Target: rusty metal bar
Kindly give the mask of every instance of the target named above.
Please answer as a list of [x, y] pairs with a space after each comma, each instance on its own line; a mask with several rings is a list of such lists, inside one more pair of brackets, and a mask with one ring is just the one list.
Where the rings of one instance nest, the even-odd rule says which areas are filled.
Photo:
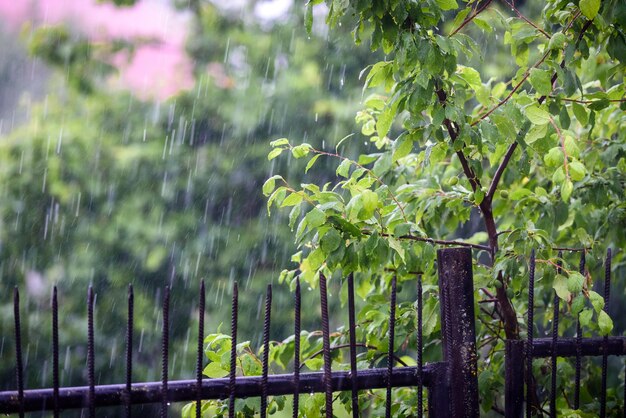
[[[162, 399], [162, 382], [132, 383], [132, 405], [160, 403]], [[24, 391], [24, 412], [52, 410], [53, 389], [34, 389]], [[122, 405], [126, 384], [95, 386], [95, 407]], [[167, 397], [171, 402], [196, 401], [196, 379], [169, 381]], [[73, 409], [86, 407], [89, 386], [60, 388], [60, 409]], [[202, 399], [224, 399], [230, 396], [230, 377], [215, 379], [204, 379], [202, 383]], [[361, 370], [359, 374], [359, 386], [362, 390], [386, 388], [387, 383], [387, 372], [385, 368]], [[294, 394], [294, 385], [293, 374], [268, 375], [268, 396]], [[300, 393], [325, 393], [326, 387], [323, 372], [301, 373], [298, 389]], [[240, 398], [261, 396], [261, 375], [237, 378], [237, 394]], [[393, 387], [414, 387], [418, 382], [416, 367], [400, 367], [395, 369], [392, 378]], [[19, 412], [20, 406], [17, 391], [0, 392], [0, 414], [9, 414]], [[351, 390], [350, 371], [334, 371], [331, 376], [332, 387], [337, 391]], [[441, 362], [424, 365], [424, 385], [430, 389], [437, 381], [437, 375], [442, 373], [444, 366]], [[444, 390], [442, 403], [447, 404], [447, 391]]]
[[352, 381], [351, 390], [352, 414], [353, 418], [358, 418], [360, 414], [358, 402], [358, 375], [356, 355], [356, 328], [355, 311], [354, 288], [354, 280], [353, 273], [348, 274], [348, 303], [349, 325], [350, 364], [351, 377]]
[[228, 410], [229, 418], [234, 418], [235, 414], [236, 377], [236, 368], [237, 354], [236, 350], [237, 340], [238, 305], [238, 287], [237, 282], [234, 281], [231, 310], [231, 345], [230, 360], [229, 383], [229, 406]]
[[323, 355], [324, 363], [323, 367], [324, 373], [325, 397], [325, 414], [326, 418], [333, 418], [332, 407], [332, 395], [331, 362], [329, 327], [328, 307], [327, 296], [327, 283], [326, 278], [320, 271], [320, 290], [321, 308], [323, 351]]
[[[578, 314], [576, 325], [576, 335], [575, 339], [576, 345], [575, 372], [575, 391], [574, 396], [573, 409], [579, 409], [580, 403], [581, 370], [582, 356], [581, 348], [582, 346], [582, 331], [580, 322]], [[579, 272], [585, 277], [585, 272], [586, 256], [584, 250], [581, 255], [579, 266]]]
[[418, 393], [417, 392], [418, 400], [418, 418], [422, 418], [423, 414], [423, 382], [422, 384], [423, 376], [423, 339], [422, 324], [423, 320], [422, 315], [423, 315], [422, 308], [423, 299], [422, 294], [422, 275], [418, 273], [417, 280], [417, 361], [418, 383], [417, 387]]
[[51, 304], [52, 310], [52, 333], [53, 359], [52, 363], [53, 369], [53, 417], [58, 418], [60, 412], [58, 404], [59, 404], [59, 389], [60, 385], [59, 372], [59, 350], [58, 327], [58, 307], [57, 286], [53, 286], [53, 291]]
[[525, 353], [526, 359], [526, 417], [529, 418], [532, 416], [532, 410], [533, 404], [532, 400], [533, 384], [533, 373], [532, 369], [533, 357], [533, 344], [534, 322], [534, 296], [535, 262], [535, 251], [533, 248], [531, 255], [529, 269], [528, 305], [527, 318], [527, 341]]
[[386, 418], [391, 418], [391, 401], [392, 389], [391, 380], [393, 372], [394, 352], [395, 326], [396, 299], [397, 287], [397, 279], [395, 274], [392, 279], [391, 286], [390, 309], [389, 326], [388, 324], [389, 332], [387, 366], [388, 381], [386, 393], [386, 401], [385, 414]]
[[522, 418], [524, 409], [524, 375], [525, 343], [521, 340], [506, 340], [505, 345], [505, 418]]
[[[557, 356], [562, 357], [576, 357], [579, 351], [581, 356], [585, 357], [594, 356], [602, 356], [605, 351], [603, 337], [592, 337], [583, 339], [578, 345], [575, 338], [559, 338], [557, 342]], [[553, 352], [551, 338], [535, 338], [533, 344], [533, 356], [536, 358], [547, 357], [551, 357]], [[626, 337], [621, 336], [619, 337], [608, 337], [607, 341], [606, 350], [607, 355], [626, 356]]]
[[[603, 343], [602, 368], [601, 382], [600, 418], [606, 418], [606, 405], [607, 383], [607, 378], [608, 356], [607, 352], [608, 340], [608, 336], [603, 336]], [[609, 309], [610, 295], [611, 267], [611, 263], [612, 255], [610, 247], [607, 251], [605, 263], [604, 299], [604, 311], [608, 314]]]
[[169, 353], [169, 313], [170, 293], [170, 289], [167, 284], [164, 289], [163, 308], [162, 339], [162, 382], [161, 413], [161, 418], [167, 418], [169, 401], [168, 396], [168, 375]]
[[22, 343], [21, 338], [20, 309], [20, 302], [19, 291], [16, 285], [14, 289], [14, 313], [15, 335], [16, 370], [16, 381], [18, 390], [17, 395], [19, 406], [18, 412], [20, 418], [24, 418], [24, 391], [23, 368]]
[[88, 402], [89, 418], [95, 418], [95, 364], [94, 341], [94, 294], [93, 287], [90, 285], [88, 289], [88, 330], [87, 353], [88, 377], [89, 392], [88, 393]]
[[296, 278], [296, 286], [294, 300], [294, 369], [293, 380], [294, 384], [293, 399], [293, 418], [298, 418], [299, 402], [300, 374], [300, 346], [301, 324], [301, 291], [299, 278]]
[[262, 367], [262, 378], [261, 382], [262, 386], [260, 409], [260, 414], [261, 418], [265, 418], [267, 415], [268, 380], [269, 347], [271, 316], [272, 290], [271, 283], [267, 287], [265, 306], [265, 310], [263, 330], [263, 344]]
[[132, 284], [129, 284], [128, 288], [127, 303], [127, 316], [126, 339], [126, 385], [124, 395], [124, 401], [125, 417], [130, 418], [132, 413], [131, 411], [132, 399], [131, 400], [132, 392], [132, 356], [134, 321], [134, 293]]
[[[556, 418], [556, 397], [557, 375], [557, 360], [556, 349], [558, 337], [559, 314], [560, 300], [555, 290], [554, 292], [553, 303], [552, 344], [551, 367], [551, 379], [550, 402], [550, 415], [552, 418]], [[562, 274], [562, 259], [563, 255], [562, 251], [559, 251], [558, 256], [559, 260], [557, 263], [557, 274]]]
[[200, 285], [199, 310], [199, 315], [197, 347], [196, 370], [196, 418], [201, 418], [202, 382], [202, 369], [204, 353], [203, 351], [204, 343], [204, 327], [205, 305], [205, 282], [203, 278]]
[[470, 248], [448, 248], [438, 250], [438, 266], [442, 328], [444, 361], [448, 368], [447, 373], [450, 416], [470, 418], [479, 416], [479, 407], [477, 371], [477, 358], [475, 328], [472, 262], [472, 256]]

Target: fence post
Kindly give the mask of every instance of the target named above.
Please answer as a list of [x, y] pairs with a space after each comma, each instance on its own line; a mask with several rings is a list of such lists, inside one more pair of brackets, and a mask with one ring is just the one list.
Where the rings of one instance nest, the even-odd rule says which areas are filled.
[[438, 250], [438, 269], [440, 294], [441, 324], [444, 361], [447, 365], [446, 375], [448, 383], [448, 387], [450, 416], [455, 417], [473, 418], [479, 416], [479, 404], [477, 370], [477, 358], [474, 309], [472, 261], [471, 248], [450, 248]]
[[506, 340], [505, 351], [505, 418], [521, 418], [523, 413], [524, 397], [524, 364], [525, 354], [524, 350], [525, 346], [524, 341], [520, 340]]

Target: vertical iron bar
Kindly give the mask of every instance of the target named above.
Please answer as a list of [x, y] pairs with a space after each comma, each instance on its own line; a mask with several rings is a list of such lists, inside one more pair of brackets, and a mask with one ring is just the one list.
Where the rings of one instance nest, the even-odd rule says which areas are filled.
[[126, 340], [126, 384], [124, 400], [125, 408], [125, 418], [131, 418], [131, 409], [132, 401], [131, 397], [132, 385], [132, 358], [133, 336], [134, 306], [134, 293], [132, 284], [129, 284], [128, 288], [127, 303], [127, 317]]
[[262, 368], [262, 375], [261, 384], [262, 388], [261, 401], [261, 409], [260, 414], [261, 418], [266, 418], [267, 414], [268, 381], [269, 344], [270, 335], [272, 292], [272, 287], [270, 283], [267, 287], [265, 310], [263, 329], [263, 345]]
[[[574, 404], [573, 402], [574, 409], [579, 409], [580, 403], [581, 370], [582, 354], [582, 350], [581, 346], [582, 340], [582, 330], [579, 318], [579, 314], [576, 323], [576, 330], [575, 345], [576, 349], [575, 366], [575, 383]], [[584, 251], [581, 253], [581, 257], [579, 265], [579, 273], [585, 276], [586, 255]]]
[[53, 414], [53, 418], [58, 418], [60, 413], [59, 408], [59, 388], [60, 384], [59, 377], [59, 350], [58, 327], [58, 309], [57, 286], [53, 286], [52, 303], [52, 329], [53, 361]]
[[358, 375], [356, 355], [356, 328], [355, 311], [354, 288], [354, 280], [353, 273], [348, 274], [348, 303], [349, 325], [350, 366], [352, 383], [351, 388], [352, 414], [354, 418], [359, 418], [358, 391]]
[[88, 378], [89, 391], [88, 396], [88, 400], [89, 418], [95, 418], [95, 375], [94, 330], [94, 294], [93, 287], [90, 285], [88, 289], [88, 331], [87, 354]]
[[294, 345], [294, 383], [293, 406], [293, 418], [298, 418], [299, 402], [300, 367], [300, 345], [301, 323], [301, 291], [299, 278], [296, 278], [296, 285], [294, 307], [294, 338], [295, 336]]
[[168, 375], [169, 353], [169, 314], [170, 292], [170, 288], [167, 284], [164, 289], [163, 310], [162, 337], [162, 374], [161, 397], [161, 418], [167, 418], [168, 414]]
[[422, 316], [422, 275], [420, 274], [417, 278], [417, 350], [417, 357], [418, 379], [418, 406], [417, 417], [422, 418], [423, 412], [423, 351]]
[[238, 287], [237, 282], [234, 283], [231, 310], [231, 346], [230, 361], [229, 384], [229, 418], [235, 418], [235, 401], [236, 365], [237, 355], [236, 350], [237, 340], [238, 294]]
[[14, 312], [15, 334], [16, 371], [16, 380], [18, 392], [19, 412], [19, 417], [24, 418], [24, 396], [23, 367], [22, 345], [21, 336], [19, 292], [17, 285], [14, 288]]
[[[608, 356], [607, 352], [608, 348], [608, 335], [604, 336], [603, 343], [602, 370], [602, 384], [600, 404], [601, 409], [600, 412], [600, 418], [605, 418], [606, 414], [606, 403], [607, 381], [607, 376]], [[609, 309], [610, 293], [611, 265], [612, 255], [610, 247], [607, 251], [605, 266], [604, 298], [604, 311], [608, 314]]]
[[204, 326], [205, 304], [205, 282], [203, 278], [200, 287], [199, 312], [198, 334], [197, 347], [196, 381], [196, 418], [201, 418], [201, 409], [202, 387], [202, 374], [204, 335]]
[[[558, 338], [559, 310], [560, 304], [560, 300], [555, 290], [554, 292], [553, 305], [552, 349], [551, 360], [551, 380], [550, 403], [550, 415], [552, 418], [556, 418], [556, 397], [557, 375], [557, 356], [556, 349]], [[559, 251], [558, 256], [559, 259], [557, 265], [557, 274], [562, 274], [562, 261], [563, 255], [562, 251]]]
[[395, 274], [392, 279], [391, 286], [390, 314], [389, 321], [389, 339], [388, 344], [387, 367], [387, 378], [386, 399], [385, 418], [391, 418], [391, 401], [392, 389], [391, 382], [393, 370], [394, 349], [395, 329], [396, 296], [397, 282]]
[[440, 307], [442, 315], [443, 355], [446, 364], [448, 385], [448, 400], [446, 407], [449, 411], [447, 415], [442, 411], [438, 412], [441, 416], [452, 416], [460, 418], [479, 417], [479, 410], [477, 356], [475, 328], [474, 301], [474, 288], [472, 270], [472, 256], [470, 248], [448, 248], [437, 250], [440, 296]]
[[534, 290], [535, 268], [535, 250], [532, 249], [529, 268], [528, 306], [527, 321], [527, 333], [526, 356], [527, 367], [526, 374], [526, 414], [527, 418], [532, 417], [532, 393], [533, 387], [532, 383], [533, 379], [532, 367], [533, 357], [533, 343], [534, 321]]
[[524, 355], [525, 345], [523, 340], [506, 340], [505, 345], [505, 418], [522, 418], [524, 410], [524, 378], [524, 363], [525, 353]]
[[333, 418], [332, 407], [332, 387], [331, 364], [330, 342], [329, 331], [328, 303], [327, 300], [327, 283], [326, 278], [320, 271], [320, 287], [321, 309], [322, 324], [323, 344], [324, 373], [325, 393], [325, 414], [326, 418]]

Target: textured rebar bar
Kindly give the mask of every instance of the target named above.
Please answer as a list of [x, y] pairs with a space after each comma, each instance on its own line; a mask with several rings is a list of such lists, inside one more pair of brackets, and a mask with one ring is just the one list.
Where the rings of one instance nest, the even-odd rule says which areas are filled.
[[386, 418], [390, 418], [391, 416], [392, 379], [393, 370], [394, 352], [395, 326], [396, 299], [397, 281], [395, 274], [392, 279], [391, 286], [390, 309], [390, 314], [388, 327], [389, 329], [388, 350], [387, 361], [387, 377], [386, 400], [385, 414]]
[[90, 285], [88, 289], [88, 330], [87, 353], [88, 377], [88, 381], [89, 391], [88, 400], [89, 418], [95, 418], [95, 375], [94, 330], [94, 294], [93, 287]]
[[358, 393], [358, 375], [356, 355], [356, 328], [355, 311], [354, 288], [354, 280], [353, 273], [348, 274], [348, 303], [349, 325], [350, 364], [352, 382], [351, 389], [352, 414], [353, 418], [359, 418]]
[[24, 418], [24, 396], [23, 367], [22, 342], [21, 339], [20, 310], [19, 291], [16, 285], [14, 289], [14, 313], [15, 335], [16, 372], [16, 379], [18, 394], [18, 401], [20, 406], [19, 413], [20, 418]]
[[527, 322], [527, 332], [526, 357], [527, 364], [526, 377], [526, 414], [527, 418], [532, 416], [532, 381], [533, 377], [532, 368], [533, 354], [532, 349], [533, 345], [534, 317], [533, 313], [534, 307], [534, 293], [535, 259], [535, 252], [533, 248], [531, 255], [529, 269], [528, 305]]
[[231, 311], [231, 346], [230, 361], [229, 384], [229, 409], [228, 414], [229, 418], [234, 418], [235, 414], [236, 365], [237, 357], [236, 347], [237, 343], [238, 293], [238, 287], [237, 282], [235, 282], [233, 288]]
[[260, 414], [261, 418], [265, 418], [267, 415], [268, 380], [269, 347], [271, 318], [272, 288], [271, 283], [267, 287], [265, 306], [265, 311], [263, 329], [263, 345], [262, 368], [262, 377], [261, 384], [262, 390], [261, 397]]
[[126, 385], [124, 397], [124, 406], [126, 418], [131, 418], [131, 409], [132, 401], [131, 397], [132, 389], [132, 357], [134, 318], [134, 293], [132, 284], [129, 284], [128, 288], [127, 303], [127, 315], [126, 338]]
[[54, 286], [53, 289], [51, 305], [52, 311], [52, 349], [53, 359], [52, 363], [53, 373], [53, 417], [58, 418], [60, 413], [59, 408], [59, 388], [60, 384], [59, 375], [59, 351], [58, 328], [58, 307], [57, 286]]
[[[582, 330], [580, 322], [579, 315], [578, 315], [576, 323], [576, 335], [575, 340], [576, 346], [575, 369], [575, 388], [573, 405], [574, 409], [579, 409], [580, 403], [581, 370], [582, 358], [581, 346], [582, 340]], [[582, 251], [579, 266], [579, 271], [581, 275], [585, 276], [586, 253]]]
[[[449, 323], [449, 319], [451, 316], [451, 311], [450, 304], [447, 302], [444, 305], [443, 314], [441, 319], [442, 323]], [[445, 301], [450, 301], [450, 294], [449, 287], [444, 287], [443, 290], [440, 284], [440, 292], [443, 292], [440, 296], [440, 303], [443, 303], [442, 297]], [[446, 326], [444, 333], [446, 341], [452, 341], [452, 331], [450, 326]], [[450, 413], [452, 417], [457, 417], [457, 411], [456, 404], [452, 401], [449, 405]], [[452, 368], [447, 366], [447, 377], [448, 381], [452, 381]]]
[[[608, 335], [605, 335], [603, 341], [602, 371], [601, 383], [600, 418], [606, 418], [606, 404], [607, 382], [608, 352]], [[604, 311], [608, 314], [609, 310], [610, 292], [611, 268], [612, 253], [610, 247], [607, 251], [605, 263], [604, 299]]]
[[161, 387], [162, 391], [161, 408], [161, 418], [167, 418], [168, 414], [168, 381], [169, 353], [169, 315], [170, 293], [170, 288], [167, 284], [164, 288], [163, 306], [162, 341], [162, 383]]
[[294, 370], [294, 374], [293, 378], [294, 382], [293, 405], [293, 418], [298, 418], [299, 404], [300, 369], [300, 345], [301, 323], [301, 291], [299, 278], [296, 278], [296, 285], [294, 305]]
[[[551, 366], [551, 380], [550, 403], [550, 416], [554, 418], [556, 417], [556, 397], [557, 375], [557, 360], [556, 349], [558, 337], [559, 314], [560, 300], [555, 290], [554, 292], [553, 303], [552, 345]], [[562, 258], [563, 256], [562, 251], [559, 251], [558, 256], [559, 259], [557, 265], [557, 274], [562, 274]]]
[[422, 294], [422, 275], [420, 274], [417, 278], [417, 360], [418, 382], [418, 406], [417, 417], [422, 418], [423, 414], [423, 341], [422, 324], [423, 320], [422, 315], [422, 305], [423, 301]]
[[320, 272], [320, 288], [321, 310], [322, 325], [323, 345], [323, 355], [324, 363], [323, 367], [324, 371], [325, 401], [325, 414], [326, 418], [333, 418], [332, 407], [332, 390], [331, 367], [331, 355], [330, 348], [329, 325], [328, 308], [327, 293], [327, 284], [326, 277]]
[[205, 305], [205, 281], [201, 280], [200, 288], [199, 307], [199, 315], [198, 332], [197, 347], [196, 380], [196, 418], [201, 418], [202, 383], [202, 373], [204, 338], [204, 327]]

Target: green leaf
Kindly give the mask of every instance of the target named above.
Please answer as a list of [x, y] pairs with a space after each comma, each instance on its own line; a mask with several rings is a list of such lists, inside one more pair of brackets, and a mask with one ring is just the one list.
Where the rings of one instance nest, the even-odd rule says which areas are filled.
[[362, 192], [362, 197], [363, 207], [366, 212], [371, 216], [378, 206], [378, 194], [368, 189], [367, 189]]
[[207, 364], [207, 365], [203, 370], [203, 374], [208, 377], [211, 378], [221, 378], [226, 376], [230, 373], [229, 372], [228, 370], [224, 370], [218, 362], [211, 362]]
[[565, 179], [561, 186], [561, 197], [563, 201], [563, 202], [568, 203], [570, 198], [573, 191], [573, 184], [571, 180], [569, 179]]
[[292, 148], [292, 152], [293, 156], [297, 159], [301, 158], [305, 156], [309, 153], [311, 147], [308, 143], [304, 143], [302, 144]]
[[457, 4], [456, 0], [436, 0], [437, 3], [440, 8], [445, 11], [448, 10], [454, 10], [458, 8], [458, 4]]
[[349, 170], [352, 164], [351, 160], [345, 159], [340, 164], [336, 170], [336, 174], [345, 178], [349, 178]]
[[325, 253], [328, 254], [337, 249], [341, 242], [341, 236], [339, 232], [334, 228], [330, 228], [323, 236], [320, 241], [320, 246]]
[[572, 180], [575, 181], [579, 181], [583, 179], [586, 173], [586, 170], [584, 165], [580, 162], [576, 160], [573, 160], [568, 166], [569, 173]]
[[397, 139], [394, 143], [394, 149], [392, 159], [393, 163], [399, 159], [404, 157], [410, 153], [412, 149], [413, 145], [413, 140], [409, 138], [409, 137], [405, 135]]
[[562, 149], [559, 147], [552, 147], [548, 152], [548, 153], [544, 155], [544, 160], [545, 164], [549, 167], [559, 167], [563, 165], [564, 159], [564, 155]]
[[600, 311], [598, 314], [598, 324], [600, 331], [601, 335], [605, 336], [609, 334], [613, 328], [613, 324], [612, 320], [609, 316], [605, 311]]
[[318, 208], [314, 208], [310, 211], [309, 211], [305, 217], [310, 228], [316, 228], [324, 224], [326, 220], [326, 214]]
[[561, 49], [564, 45], [567, 39], [564, 33], [562, 32], [558, 32], [554, 34], [550, 40], [548, 48], [551, 50], [557, 49]]
[[311, 34], [313, 22], [313, 13], [312, 8], [313, 4], [309, 1], [306, 6], [305, 9], [304, 19], [306, 31], [309, 35]]
[[571, 306], [572, 312], [573, 315], [577, 315], [584, 309], [585, 303], [585, 297], [582, 295], [577, 295], [572, 302]]
[[536, 105], [532, 105], [525, 108], [527, 118], [534, 124], [539, 125], [544, 125], [550, 123], [550, 114], [545, 110]]
[[567, 280], [567, 288], [569, 292], [576, 294], [582, 291], [585, 279], [583, 275], [577, 272], [571, 272]]
[[591, 320], [593, 313], [593, 311], [589, 309], [585, 309], [580, 313], [579, 318], [580, 324], [585, 327], [588, 326]]
[[305, 171], [306, 174], [313, 165], [314, 165], [317, 160], [321, 155], [322, 154], [318, 154], [316, 155], [310, 159], [306, 166]]
[[279, 175], [275, 175], [266, 180], [262, 187], [263, 195], [268, 196], [274, 191], [275, 187], [275, 181], [278, 179], [284, 179]]
[[568, 302], [571, 295], [568, 289], [568, 285], [567, 278], [562, 275], [557, 275], [553, 282], [553, 287], [559, 298], [563, 299]]
[[384, 138], [388, 133], [396, 113], [396, 106], [392, 105], [390, 106], [388, 105], [379, 115], [376, 125], [376, 129], [379, 137]]
[[482, 84], [479, 72], [474, 68], [458, 65], [458, 73], [461, 78], [467, 82], [469, 86], [476, 90], [482, 88]]
[[288, 207], [296, 205], [301, 203], [303, 199], [302, 192], [296, 192], [289, 194], [283, 201], [280, 206], [281, 207]]
[[538, 93], [542, 95], [549, 95], [552, 90], [552, 84], [551, 79], [552, 75], [546, 70], [541, 70], [537, 68], [533, 68], [530, 72], [530, 81], [531, 85], [535, 88]]
[[580, 0], [579, 5], [582, 14], [590, 20], [594, 19], [598, 13], [600, 6], [600, 0]]
[[269, 159], [267, 160], [272, 160], [277, 157], [283, 152], [284, 148], [275, 148], [269, 152], [267, 158]]
[[289, 145], [289, 140], [286, 138], [281, 138], [270, 142], [270, 146], [272, 147], [276, 147], [285, 145]]
[[390, 247], [396, 251], [400, 256], [403, 262], [405, 261], [405, 250], [401, 243], [399, 241], [392, 237], [388, 237], [388, 242]]
[[574, 102], [572, 104], [572, 109], [575, 116], [579, 123], [584, 126], [588, 123], [588, 115], [586, 110], [581, 104]]
[[480, 188], [477, 188], [474, 194], [475, 203], [476, 205], [480, 205], [484, 199], [485, 195], [485, 191]]
[[595, 311], [598, 312], [602, 311], [605, 305], [605, 301], [601, 295], [594, 291], [589, 291], [589, 299], [591, 302], [593, 306]]

